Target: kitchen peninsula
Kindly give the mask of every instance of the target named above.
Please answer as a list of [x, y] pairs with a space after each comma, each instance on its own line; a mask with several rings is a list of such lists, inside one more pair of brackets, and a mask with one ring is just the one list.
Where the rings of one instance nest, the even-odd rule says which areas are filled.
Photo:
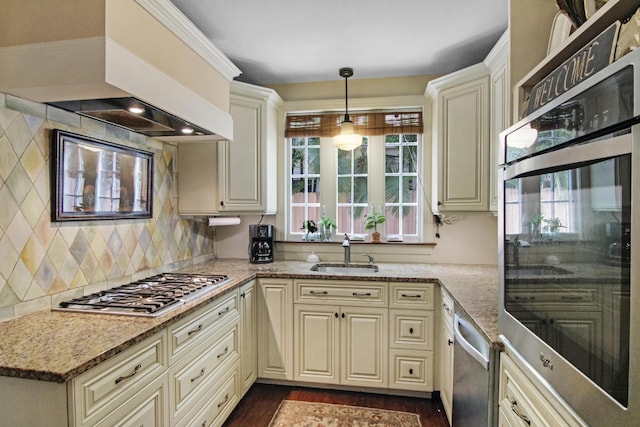
[[[206, 309], [220, 305], [222, 301], [236, 294], [238, 289], [254, 280], [295, 279], [337, 280], [354, 282], [364, 280], [370, 285], [379, 282], [419, 285], [424, 284], [433, 286], [439, 284], [453, 296], [458, 307], [466, 311], [490, 342], [498, 347], [497, 308], [497, 270], [495, 266], [475, 265], [415, 264], [379, 263], [379, 273], [346, 275], [310, 271], [311, 264], [303, 262], [279, 261], [265, 265], [250, 264], [245, 260], [211, 260], [180, 271], [189, 273], [210, 274], [226, 274], [233, 280], [210, 294], [160, 317], [152, 318], [59, 312], [46, 310], [0, 323], [0, 381], [3, 392], [1, 401], [10, 405], [13, 398], [20, 394], [20, 384], [28, 382], [22, 379], [38, 380], [44, 388], [63, 386], [63, 393], [57, 403], [65, 405], [66, 397], [64, 386], [92, 368], [96, 369], [130, 349], [143, 343]], [[159, 354], [158, 363], [167, 365], [166, 356]], [[165, 343], [157, 346], [158, 354], [167, 349]], [[34, 402], [29, 402], [32, 411], [36, 411]]]

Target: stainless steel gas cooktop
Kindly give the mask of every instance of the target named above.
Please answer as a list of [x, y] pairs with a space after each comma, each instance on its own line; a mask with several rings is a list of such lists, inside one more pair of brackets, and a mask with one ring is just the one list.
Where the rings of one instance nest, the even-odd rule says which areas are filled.
[[163, 273], [110, 289], [60, 303], [58, 307], [52, 310], [107, 314], [113, 314], [139, 316], [154, 317], [162, 315], [202, 296], [233, 280], [225, 275], [209, 275], [174, 273]]

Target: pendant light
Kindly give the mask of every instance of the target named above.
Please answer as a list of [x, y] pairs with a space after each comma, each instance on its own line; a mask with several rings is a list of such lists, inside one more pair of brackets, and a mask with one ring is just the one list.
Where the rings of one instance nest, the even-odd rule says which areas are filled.
[[345, 113], [344, 120], [341, 124], [340, 129], [340, 133], [334, 137], [333, 142], [338, 149], [346, 151], [350, 151], [358, 147], [362, 144], [362, 136], [354, 132], [354, 125], [349, 116], [348, 111], [348, 86], [347, 79], [353, 75], [353, 68], [341, 68], [339, 71], [339, 75], [345, 79]]

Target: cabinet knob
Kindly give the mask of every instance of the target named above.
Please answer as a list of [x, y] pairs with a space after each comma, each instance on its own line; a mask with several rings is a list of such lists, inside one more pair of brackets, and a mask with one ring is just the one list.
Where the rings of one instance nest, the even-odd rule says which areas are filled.
[[450, 339], [448, 339], [448, 344], [449, 346], [453, 344], [454, 342]]
[[345, 317], [345, 313], [342, 313], [341, 316], [344, 320]]
[[409, 374], [412, 375], [413, 375], [413, 370], [411, 367], [409, 370]]
[[335, 316], [337, 319], [339, 316], [339, 315], [336, 311]]
[[409, 331], [410, 334], [413, 334], [414, 333], [414, 329], [412, 328], [410, 328]]
[[224, 207], [224, 201], [220, 201], [220, 206]]

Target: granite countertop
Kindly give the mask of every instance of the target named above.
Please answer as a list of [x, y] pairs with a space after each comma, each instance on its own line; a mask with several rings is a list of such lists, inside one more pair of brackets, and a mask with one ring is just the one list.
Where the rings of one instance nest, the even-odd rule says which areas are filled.
[[157, 318], [99, 314], [75, 313], [45, 310], [0, 323], [0, 375], [63, 383], [193, 312], [204, 304], [212, 302], [219, 296], [254, 278], [316, 278], [379, 281], [392, 282], [441, 283], [453, 297], [458, 305], [473, 320], [489, 341], [498, 347], [498, 274], [496, 266], [486, 265], [377, 263], [380, 272], [365, 274], [341, 274], [314, 272], [310, 270], [311, 264], [303, 262], [279, 261], [268, 264], [251, 264], [246, 260], [235, 259], [211, 260], [179, 271], [206, 274], [226, 274], [234, 280], [195, 301]]

